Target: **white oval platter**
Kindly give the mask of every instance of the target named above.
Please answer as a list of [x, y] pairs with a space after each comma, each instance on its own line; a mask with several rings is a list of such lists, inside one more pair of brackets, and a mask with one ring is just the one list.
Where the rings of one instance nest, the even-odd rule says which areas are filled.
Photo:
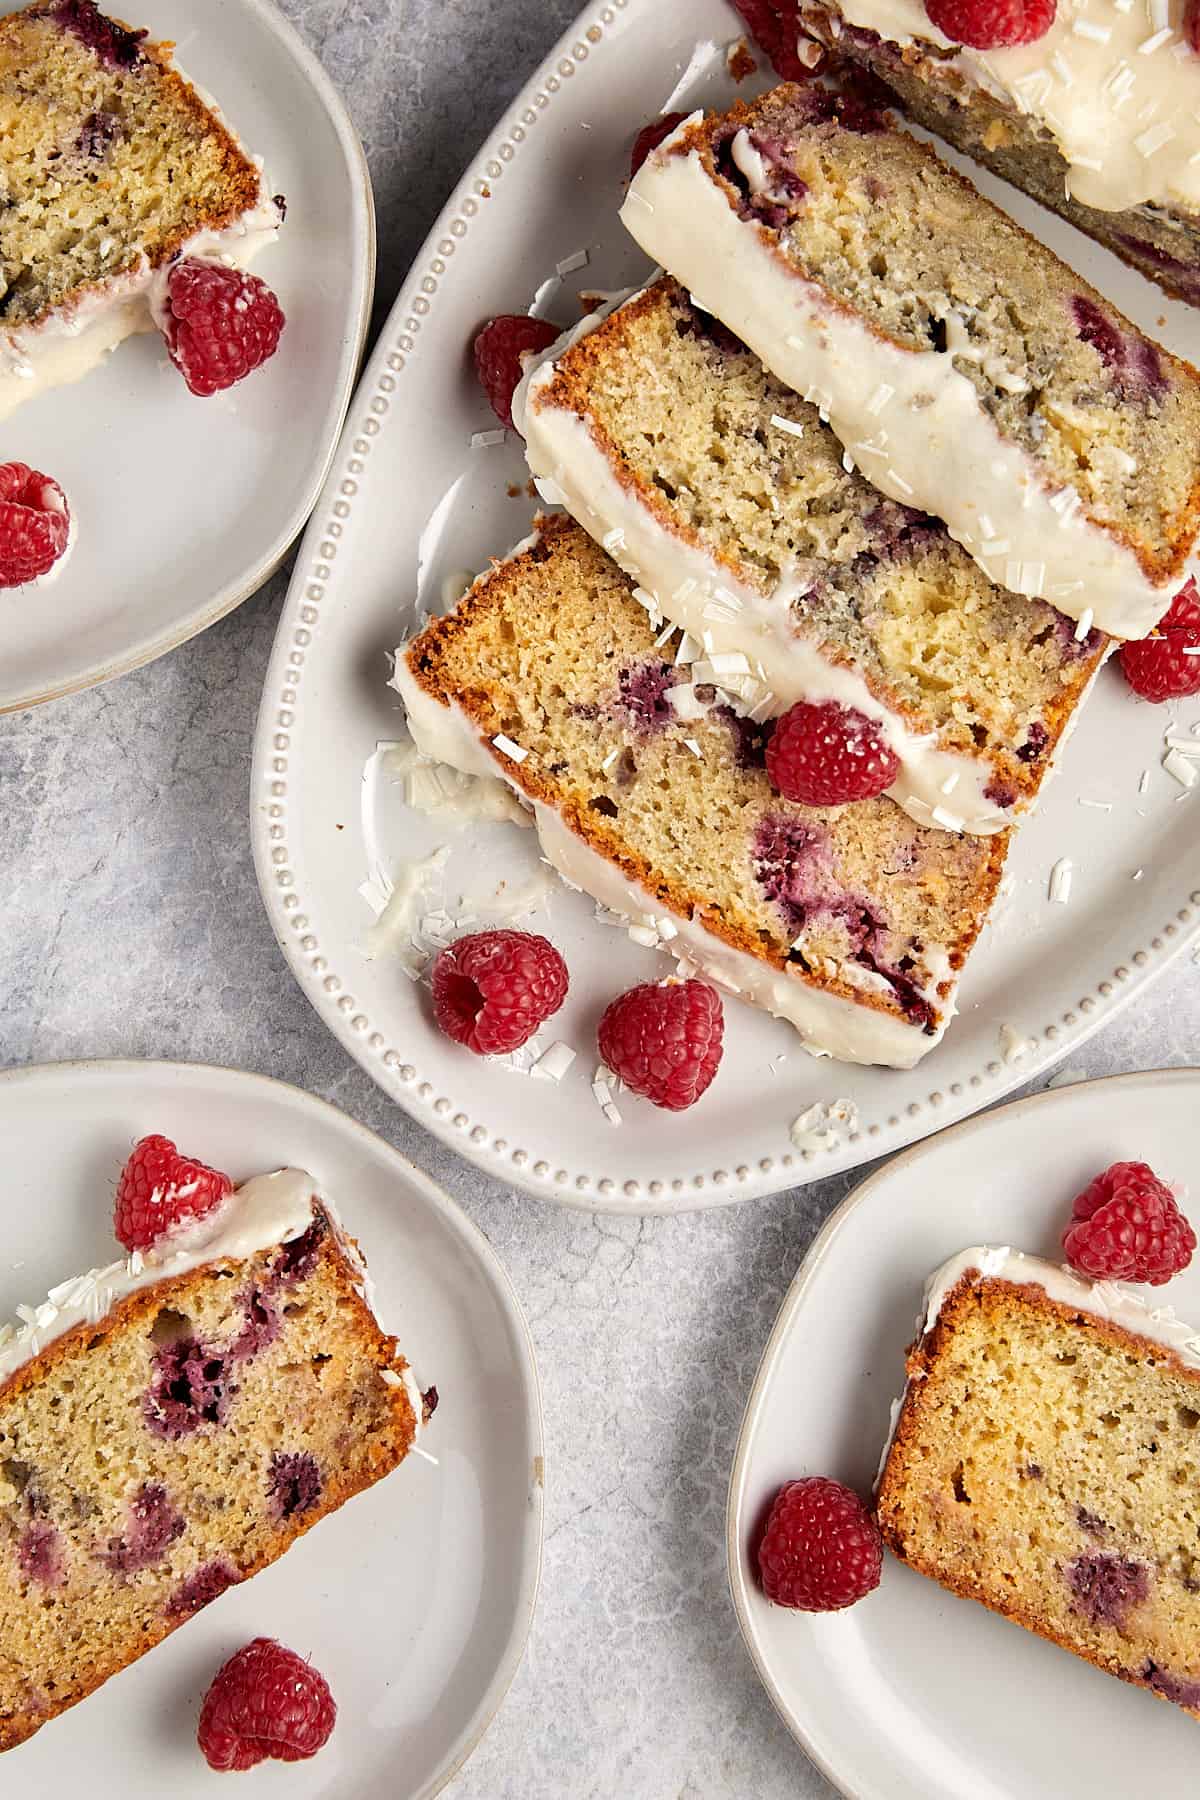
[[[870, 1493], [927, 1275], [944, 1260], [974, 1243], [1008, 1244], [1056, 1260], [1071, 1201], [1091, 1177], [1116, 1159], [1140, 1159], [1193, 1190], [1185, 1206], [1195, 1222], [1200, 1198], [1192, 1178], [1200, 1163], [1200, 1069], [1176, 1069], [1117, 1077], [1040, 1094], [965, 1123], [896, 1159], [866, 1180], [825, 1223], [785, 1298], [753, 1384], [735, 1454], [727, 1508], [727, 1544], [733, 1601], [748, 1648], [774, 1705], [811, 1757], [841, 1792], [858, 1800], [1115, 1800], [1126, 1795], [1188, 1791], [1196, 1756], [1195, 1722], [1183, 1714], [886, 1558], [881, 1585], [863, 1601], [842, 1613], [810, 1616], [771, 1606], [756, 1583], [752, 1550], [764, 1511], [783, 1480], [826, 1473]], [[1200, 1258], [1162, 1290], [1137, 1290], [1200, 1323]]]
[[[0, 589], [0, 712], [22, 708], [110, 679], [171, 650], [230, 611], [266, 581], [306, 522], [331, 463], [361, 355], [374, 282], [374, 210], [367, 164], [349, 115], [321, 65], [269, 0], [143, 0], [125, 12], [156, 39], [175, 42], [182, 72], [213, 96], [251, 151], [262, 156], [272, 191], [284, 194], [289, 210], [278, 240], [255, 261], [254, 270], [278, 293], [288, 321], [274, 359], [230, 391], [202, 400], [190, 394], [155, 333], [132, 338], [86, 378], [28, 401], [0, 424], [0, 460], [18, 459], [53, 474], [66, 491], [79, 534], [68, 561], [44, 590]], [[15, 10], [14, 0], [0, 0], [0, 13]]]
[[540, 1567], [544, 1465], [540, 1397], [533, 1350], [519, 1302], [486, 1239], [443, 1192], [388, 1145], [323, 1101], [261, 1076], [195, 1065], [127, 1061], [35, 1066], [0, 1074], [0, 1139], [5, 1147], [3, 1247], [0, 1251], [0, 1320], [77, 1270], [112, 1260], [111, 1207], [116, 1176], [135, 1139], [158, 1130], [239, 1180], [292, 1163], [313, 1173], [365, 1249], [383, 1323], [395, 1332], [420, 1379], [439, 1388], [439, 1406], [422, 1441], [436, 1465], [412, 1454], [401, 1469], [324, 1521], [267, 1571], [228, 1592], [173, 1636], [5, 1757], [5, 1774], [26, 1793], [50, 1796], [85, 1791], [114, 1800], [203, 1800], [214, 1779], [194, 1743], [200, 1700], [219, 1665], [256, 1635], [273, 1636], [311, 1658], [329, 1681], [339, 1708], [339, 1723], [325, 1749], [308, 1764], [262, 1766], [253, 1783], [299, 1800], [428, 1800], [464, 1764], [504, 1698], [521, 1658], [533, 1614]]
[[[518, 442], [493, 443], [495, 423], [470, 372], [469, 341], [491, 312], [536, 309], [565, 323], [579, 316], [580, 294], [643, 280], [648, 269], [616, 220], [633, 133], [662, 109], [726, 100], [733, 90], [724, 52], [739, 28], [724, 0], [593, 0], [504, 118], [456, 188], [398, 299], [355, 398], [339, 454], [303, 546], [281, 621], [260, 711], [252, 789], [253, 833], [259, 877], [274, 929], [306, 994], [344, 1044], [397, 1102], [492, 1175], [572, 1206], [641, 1212], [723, 1204], [835, 1172], [905, 1144], [991, 1102], [1080, 1043], [1200, 933], [1200, 856], [1193, 809], [1200, 803], [1160, 769], [1165, 711], [1135, 701], [1111, 667], [1090, 700], [1040, 814], [1024, 828], [1011, 859], [1012, 887], [971, 964], [948, 1038], [912, 1073], [852, 1068], [807, 1057], [787, 1027], [728, 1000], [725, 1063], [707, 1096], [684, 1117], [664, 1115], [629, 1095], [618, 1096], [619, 1128], [601, 1110], [592, 1092], [596, 1020], [609, 997], [669, 965], [597, 923], [586, 899], [555, 887], [527, 918], [561, 947], [573, 976], [570, 998], [541, 1040], [562, 1039], [578, 1056], [558, 1087], [474, 1058], [436, 1032], [425, 988], [408, 980], [396, 956], [366, 956], [372, 913], [358, 889], [376, 865], [390, 875], [444, 843], [451, 857], [426, 906], [451, 918], [495, 919], [496, 899], [544, 875], [532, 836], [502, 824], [459, 829], [406, 807], [402, 784], [365, 773], [377, 742], [398, 736], [404, 715], [387, 685], [390, 653], [459, 570], [477, 570], [526, 532], [532, 510]], [[1005, 203], [1176, 350], [1196, 333], [1196, 314], [1172, 303], [1099, 249], [1009, 190]], [[811, 1104], [846, 1097], [858, 1116], [826, 1149], [795, 1148], [788, 1125]], [[1049, 902], [1049, 871], [1064, 856], [1075, 868], [1069, 905]], [[1200, 698], [1174, 711], [1185, 730], [1200, 719]]]

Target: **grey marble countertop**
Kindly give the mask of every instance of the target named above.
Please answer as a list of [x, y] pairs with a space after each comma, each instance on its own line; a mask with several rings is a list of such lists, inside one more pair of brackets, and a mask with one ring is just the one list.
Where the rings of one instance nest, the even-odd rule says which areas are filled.
[[[772, 1710], [740, 1640], [727, 1592], [722, 1534], [727, 1478], [745, 1396], [783, 1294], [819, 1222], [862, 1175], [837, 1178], [734, 1209], [658, 1220], [583, 1219], [505, 1189], [464, 1163], [384, 1098], [320, 1024], [286, 968], [259, 901], [247, 833], [249, 753], [259, 695], [287, 570], [238, 611], [171, 655], [108, 686], [0, 722], [0, 1065], [106, 1055], [198, 1060], [266, 1072], [326, 1097], [394, 1144], [446, 1186], [487, 1234], [506, 1263], [532, 1323], [545, 1395], [548, 1475], [545, 1562], [539, 1609], [527, 1657], [500, 1715], [450, 1791], [460, 1800], [623, 1795], [635, 1800], [829, 1795]], [[284, 0], [284, 6], [348, 98], [371, 162], [379, 219], [378, 325], [465, 159], [573, 15], [576, 0]], [[1200, 1027], [1200, 969], [1186, 962], [1070, 1060], [1094, 1075], [1191, 1061]]]

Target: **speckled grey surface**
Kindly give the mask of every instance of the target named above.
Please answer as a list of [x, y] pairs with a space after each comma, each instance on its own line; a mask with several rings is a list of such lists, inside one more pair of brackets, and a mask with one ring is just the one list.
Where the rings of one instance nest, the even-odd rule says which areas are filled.
[[[286, 571], [239, 611], [172, 655], [105, 688], [0, 723], [0, 1063], [121, 1055], [202, 1060], [267, 1072], [327, 1097], [406, 1152], [454, 1193], [502, 1254], [529, 1315], [540, 1361], [546, 1409], [548, 1481], [544, 1582], [531, 1646], [506, 1705], [451, 1791], [462, 1800], [726, 1797], [809, 1797], [831, 1793], [774, 1715], [741, 1644], [727, 1594], [723, 1545], [725, 1488], [744, 1399], [781, 1298], [818, 1223], [860, 1177], [851, 1176], [717, 1213], [643, 1222], [566, 1215], [490, 1182], [388, 1103], [319, 1023], [287, 972], [258, 899], [247, 834], [250, 737]], [[286, 8], [347, 96], [370, 157], [379, 214], [378, 324], [464, 160], [576, 10], [570, 0], [285, 0]], [[1193, 1061], [1200, 1024], [1200, 969], [1186, 962], [1071, 1061], [1098, 1074]]]

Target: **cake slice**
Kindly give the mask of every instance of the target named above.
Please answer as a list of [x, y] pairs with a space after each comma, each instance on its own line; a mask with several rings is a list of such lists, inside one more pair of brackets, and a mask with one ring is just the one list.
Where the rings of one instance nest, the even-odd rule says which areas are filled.
[[1088, 1282], [1053, 1264], [1002, 1248], [976, 1246], [947, 1263], [931, 1277], [922, 1331], [908, 1358], [908, 1384], [882, 1474], [876, 1507], [884, 1540], [900, 1559], [958, 1595], [973, 1598], [1126, 1681], [1136, 1683], [1200, 1716], [1200, 1563], [1194, 1499], [1200, 1474], [1200, 1338], [1169, 1311], [1152, 1311], [1116, 1284]]
[[1200, 375], [1150, 342], [1098, 294], [917, 141], [853, 96], [787, 85], [719, 119], [687, 121], [641, 166], [621, 215], [638, 242], [757, 354], [774, 374], [825, 412], [850, 456], [885, 494], [940, 517], [992, 580], [1118, 637], [1146, 636], [1185, 580], [1200, 524]]
[[992, 584], [938, 521], [884, 498], [849, 462], [831, 429], [671, 280], [663, 280], [550, 350], [514, 400], [514, 416], [546, 498], [559, 499], [640, 585], [639, 598], [722, 658], [739, 662], [758, 716], [777, 716], [798, 700], [835, 700], [878, 722], [902, 766], [889, 795], [921, 823], [982, 832], [1000, 831], [1035, 798], [1060, 740], [1111, 645], [1101, 632], [1077, 628], [1043, 601], [1020, 597]]
[[227, 124], [172, 65], [170, 47], [103, 15], [92, 0], [42, 0], [0, 20], [0, 196], [5, 224], [0, 240], [0, 419], [41, 390], [81, 377], [130, 333], [151, 329], [162, 308], [169, 265], [186, 254], [243, 265], [277, 235], [284, 204], [267, 190], [260, 164], [251, 158]]
[[954, 41], [934, 26], [920, 0], [802, 0], [798, 20], [813, 38], [886, 82], [912, 117], [1087, 233], [1179, 299], [1200, 305], [1200, 55], [1187, 36], [1185, 0], [1147, 6], [1092, 0], [1081, 33], [1076, 9], [1059, 5], [1046, 31], [1030, 43], [980, 50]]
[[155, 1644], [229, 1587], [275, 1561], [303, 1532], [404, 1459], [436, 1397], [423, 1398], [393, 1338], [383, 1334], [368, 1303], [365, 1266], [308, 1174], [292, 1169], [252, 1180], [234, 1194], [211, 1224], [157, 1262], [137, 1256], [62, 1283], [40, 1307], [22, 1309], [23, 1327], [0, 1332], [0, 1748], [15, 1746]]
[[416, 743], [428, 756], [471, 773], [501, 774], [533, 810], [544, 855], [566, 880], [633, 922], [640, 942], [655, 942], [719, 985], [792, 1023], [809, 1049], [851, 1061], [911, 1067], [938, 1041], [949, 1020], [956, 981], [997, 889], [1008, 837], [959, 836], [918, 825], [885, 797], [821, 810], [787, 802], [772, 790], [762, 764], [768, 724], [756, 724], [691, 676], [633, 596], [631, 582], [574, 521], [556, 515], [541, 520], [536, 537], [479, 579], [451, 615], [436, 620], [397, 654], [395, 678]]

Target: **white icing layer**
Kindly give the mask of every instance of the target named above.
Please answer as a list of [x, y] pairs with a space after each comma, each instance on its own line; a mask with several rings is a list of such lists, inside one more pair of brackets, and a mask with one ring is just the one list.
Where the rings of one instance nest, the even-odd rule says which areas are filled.
[[1051, 134], [1069, 167], [1068, 191], [1077, 200], [1104, 211], [1119, 211], [1148, 203], [1200, 213], [1200, 56], [1186, 47], [1181, 33], [1186, 0], [1087, 0], [1086, 7], [1061, 0], [1051, 28], [1033, 43], [983, 51], [953, 42], [932, 25], [921, 0], [835, 0], [844, 19], [904, 47], [923, 41], [954, 53], [943, 65], [1034, 120]]
[[[982, 408], [978, 391], [946, 352], [910, 350], [881, 336], [767, 248], [755, 225], [742, 222], [695, 152], [667, 154], [670, 139], [641, 166], [621, 210], [621, 219], [639, 244], [752, 349], [775, 375], [821, 409], [851, 454], [886, 430], [887, 455], [871, 457], [870, 479], [883, 493], [938, 516], [994, 583], [1047, 601], [1072, 618], [1090, 612], [1090, 624], [1119, 637], [1143, 637], [1159, 621], [1180, 581], [1156, 588], [1126, 545], [1043, 486], [1036, 463], [1019, 447], [1005, 440]], [[1004, 551], [985, 558], [984, 545], [1003, 541]]]
[[[544, 856], [568, 884], [584, 890], [611, 911], [630, 918], [650, 914], [675, 926], [667, 950], [688, 969], [794, 1026], [808, 1050], [849, 1062], [911, 1068], [939, 1041], [953, 1008], [931, 991], [930, 997], [941, 1013], [941, 1027], [932, 1035], [898, 1017], [812, 987], [798, 975], [781, 971], [717, 939], [700, 924], [679, 913], [665, 913], [660, 901], [578, 838], [552, 808], [540, 803], [533, 805], [535, 823]], [[422, 689], [411, 674], [402, 646], [397, 652], [393, 685], [405, 701], [411, 735], [427, 757], [459, 767], [469, 774], [504, 774], [503, 759], [493, 754], [460, 707], [441, 704]], [[925, 958], [935, 973], [934, 986], [949, 975], [948, 959], [929, 946]]]
[[856, 668], [829, 659], [819, 646], [796, 632], [792, 611], [798, 581], [786, 576], [768, 596], [741, 580], [704, 550], [665, 527], [632, 491], [622, 485], [583, 416], [542, 400], [555, 375], [554, 360], [567, 346], [556, 344], [519, 392], [524, 407], [513, 406], [514, 422], [525, 438], [527, 459], [535, 477], [551, 482], [568, 510], [635, 580], [652, 593], [664, 618], [677, 624], [717, 653], [741, 652], [762, 669], [761, 689], [770, 701], [757, 716], [778, 716], [797, 700], [836, 701], [878, 721], [886, 741], [901, 760], [901, 773], [888, 795], [921, 823], [929, 824], [933, 807], [954, 819], [952, 828], [994, 835], [1013, 823], [1013, 810], [999, 808], [984, 792], [997, 773], [987, 760], [940, 748], [934, 734], [914, 731], [903, 716], [879, 700]]

